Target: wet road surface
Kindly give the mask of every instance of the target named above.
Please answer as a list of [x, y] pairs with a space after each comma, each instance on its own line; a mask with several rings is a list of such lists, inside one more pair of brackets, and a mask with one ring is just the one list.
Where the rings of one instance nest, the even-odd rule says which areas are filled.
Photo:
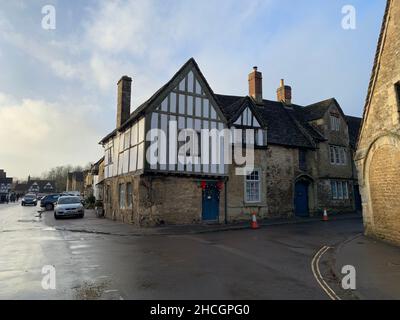
[[[18, 204], [0, 205], [0, 299], [329, 299], [314, 279], [310, 263], [316, 252], [324, 245], [333, 246], [362, 231], [362, 220], [345, 220], [326, 223], [320, 222], [273, 226], [254, 231], [245, 230], [193, 235], [151, 236], [125, 236], [56, 230], [70, 224], [86, 226], [94, 218], [54, 220], [52, 211], [38, 217], [39, 207], [23, 207]], [[46, 265], [54, 266], [56, 271], [56, 290], [46, 290], [42, 289], [42, 268]], [[113, 225], [113, 221], [103, 220], [103, 223]]]

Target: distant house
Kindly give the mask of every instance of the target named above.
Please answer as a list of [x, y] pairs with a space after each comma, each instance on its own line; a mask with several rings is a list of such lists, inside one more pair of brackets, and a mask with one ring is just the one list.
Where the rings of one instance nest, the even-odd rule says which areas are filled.
[[82, 194], [84, 194], [85, 188], [85, 179], [87, 172], [79, 171], [75, 171], [77, 172], [72, 172], [68, 173], [66, 189], [66, 191], [78, 191]]
[[85, 177], [84, 186], [84, 194], [85, 198], [90, 196], [94, 196], [97, 200], [101, 198], [100, 191], [101, 185], [99, 185], [99, 170], [100, 166], [104, 161], [104, 157], [100, 158], [95, 164], [91, 165], [90, 169], [84, 172]]
[[55, 181], [51, 180], [46, 180], [31, 178], [29, 175], [27, 182], [17, 182], [12, 190], [16, 193], [23, 194], [29, 193], [42, 194], [47, 194], [54, 193], [58, 191], [56, 187]]
[[6, 198], [10, 192], [12, 187], [13, 179], [14, 178], [8, 177], [7, 178], [6, 172], [2, 169], [0, 169], [0, 203], [6, 201]]

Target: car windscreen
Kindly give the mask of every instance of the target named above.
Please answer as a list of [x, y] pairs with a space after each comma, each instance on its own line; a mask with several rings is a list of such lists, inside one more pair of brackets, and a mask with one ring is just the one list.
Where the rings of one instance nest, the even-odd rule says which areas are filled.
[[33, 199], [36, 197], [33, 195], [25, 195], [25, 199]]
[[58, 204], [77, 204], [81, 202], [79, 197], [62, 197], [58, 199]]

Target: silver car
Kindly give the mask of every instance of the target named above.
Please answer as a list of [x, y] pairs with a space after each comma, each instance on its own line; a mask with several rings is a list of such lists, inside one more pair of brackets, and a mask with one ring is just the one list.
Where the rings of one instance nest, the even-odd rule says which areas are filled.
[[80, 197], [74, 196], [61, 196], [58, 200], [55, 207], [54, 212], [54, 218], [57, 219], [61, 217], [70, 217], [75, 216], [81, 218], [85, 217], [84, 216], [84, 207], [81, 201]]

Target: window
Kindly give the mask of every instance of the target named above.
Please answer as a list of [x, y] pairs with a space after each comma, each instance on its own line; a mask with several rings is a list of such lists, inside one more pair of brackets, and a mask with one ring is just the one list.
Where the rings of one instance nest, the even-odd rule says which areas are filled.
[[331, 129], [333, 131], [340, 131], [340, 120], [339, 116], [332, 114], [330, 115]]
[[124, 150], [128, 149], [130, 146], [130, 131], [129, 129], [126, 133], [125, 131], [124, 138]]
[[251, 172], [248, 172], [248, 174], [245, 178], [245, 201], [249, 203], [253, 203], [260, 202], [261, 187], [260, 174], [260, 170], [255, 170]]
[[267, 144], [267, 131], [262, 129], [255, 129], [255, 142], [257, 146], [266, 146]]
[[305, 171], [307, 170], [306, 155], [306, 150], [302, 149], [299, 149], [299, 166], [300, 170]]
[[126, 208], [125, 207], [125, 184], [119, 184], [119, 201], [120, 209]]
[[127, 183], [127, 203], [126, 203], [128, 208], [132, 208], [132, 202], [133, 198], [131, 197], [133, 197], [132, 190], [132, 183]]
[[349, 195], [348, 182], [346, 181], [331, 181], [331, 189], [332, 199], [337, 200], [347, 200], [349, 199]]
[[106, 197], [106, 203], [112, 204], [111, 203], [111, 189], [109, 185], [107, 185], [106, 188], [105, 199]]
[[330, 155], [330, 160], [331, 164], [340, 165], [346, 165], [347, 163], [347, 153], [346, 148], [337, 146], [330, 146], [329, 157]]

